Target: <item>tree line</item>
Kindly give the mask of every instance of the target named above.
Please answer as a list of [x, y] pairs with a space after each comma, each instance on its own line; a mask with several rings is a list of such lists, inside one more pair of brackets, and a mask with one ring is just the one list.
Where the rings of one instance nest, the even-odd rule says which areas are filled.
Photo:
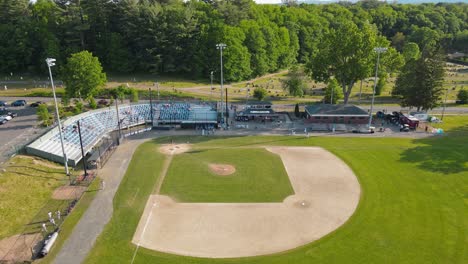
[[[356, 80], [372, 75], [367, 66], [353, 68], [357, 73], [350, 79], [339, 79], [340, 66], [333, 62], [335, 48], [348, 44], [367, 52], [375, 45], [391, 46], [395, 52], [402, 53], [408, 43], [415, 43], [420, 51], [436, 45], [447, 51], [468, 51], [468, 4], [428, 4], [414, 5], [388, 4], [373, 0], [367, 1], [321, 5], [259, 5], [250, 0], [207, 0], [203, 1], [161, 0], [37, 0], [34, 4], [27, 0], [0, 0], [0, 72], [7, 74], [11, 72], [32, 72], [43, 74], [46, 70], [45, 57], [55, 57], [60, 67], [71, 54], [86, 50], [98, 57], [105, 71], [118, 73], [147, 72], [158, 74], [176, 74], [192, 78], [207, 78], [211, 71], [219, 71], [219, 52], [214, 45], [218, 43], [227, 43], [224, 53], [224, 72], [226, 81], [238, 81], [289, 67], [297, 63], [306, 64], [315, 78], [326, 80], [334, 73], [341, 87], [347, 87]], [[349, 54], [344, 51], [337, 54], [347, 59]], [[343, 61], [341, 67], [350, 66]], [[386, 72], [394, 70], [389, 65]], [[373, 61], [374, 56], [365, 59]]]

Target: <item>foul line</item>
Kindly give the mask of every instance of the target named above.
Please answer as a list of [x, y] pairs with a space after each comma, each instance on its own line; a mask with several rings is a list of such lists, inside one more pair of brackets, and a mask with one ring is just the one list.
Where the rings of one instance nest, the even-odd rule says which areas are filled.
[[[160, 189], [163, 181], [166, 175], [173, 156], [173, 150], [171, 154], [171, 155], [168, 156], [165, 161], [163, 165], [162, 172], [159, 180], [156, 186], [155, 194], [159, 194]], [[134, 253], [132, 259], [131, 264], [133, 264], [138, 250], [140, 246], [140, 243], [148, 225], [148, 224], [153, 212], [153, 208], [157, 205], [155, 202], [152, 205], [151, 210], [146, 221], [138, 242]]]
[[152, 205], [151, 210], [145, 224], [141, 234], [134, 253], [132, 259], [131, 264], [133, 264], [138, 250], [139, 249], [141, 240], [143, 236], [148, 225], [148, 224], [153, 212], [153, 209], [156, 205], [155, 201]]

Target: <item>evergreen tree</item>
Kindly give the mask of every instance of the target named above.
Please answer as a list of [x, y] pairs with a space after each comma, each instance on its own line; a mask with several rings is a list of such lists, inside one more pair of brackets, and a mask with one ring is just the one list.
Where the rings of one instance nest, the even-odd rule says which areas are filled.
[[399, 96], [401, 99], [401, 105], [404, 107], [416, 107], [418, 111], [421, 110], [430, 110], [439, 105], [440, 98], [443, 93], [443, 82], [445, 71], [444, 67], [445, 65], [444, 56], [438, 52], [425, 52], [422, 57], [416, 60], [411, 60], [405, 65], [397, 79], [393, 94]]

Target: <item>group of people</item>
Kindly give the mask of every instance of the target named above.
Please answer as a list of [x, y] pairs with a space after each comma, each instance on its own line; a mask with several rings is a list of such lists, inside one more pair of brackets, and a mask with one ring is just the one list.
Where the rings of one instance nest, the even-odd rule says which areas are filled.
[[[57, 224], [53, 216], [53, 214], [50, 210], [48, 213], [48, 222], [54, 226], [55, 228], [57, 225]], [[61, 211], [59, 210], [58, 209], [55, 213], [56, 216], [59, 221], [61, 220]], [[48, 232], [47, 228], [47, 224], [46, 223], [42, 223], [42, 230], [46, 233]]]

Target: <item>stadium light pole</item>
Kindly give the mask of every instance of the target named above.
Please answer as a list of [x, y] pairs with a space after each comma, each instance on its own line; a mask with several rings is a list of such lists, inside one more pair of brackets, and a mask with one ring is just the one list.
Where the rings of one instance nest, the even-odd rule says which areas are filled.
[[65, 151], [63, 134], [62, 133], [62, 127], [61, 123], [58, 109], [58, 105], [56, 95], [55, 88], [52, 75], [51, 68], [51, 67], [55, 66], [56, 59], [52, 58], [48, 58], [44, 61], [46, 61], [48, 67], [53, 93], [54, 100], [57, 119], [59, 132], [60, 139], [65, 168], [66, 175], [68, 175], [70, 183], [71, 183], [71, 179], [68, 166], [68, 159]]
[[387, 50], [387, 48], [383, 47], [377, 47], [373, 49], [377, 54], [377, 58], [375, 70], [375, 75], [373, 91], [371, 105], [369, 116], [369, 119], [368, 128], [370, 128], [372, 123], [372, 115], [375, 97], [375, 93], [377, 84], [378, 68], [379, 64], [380, 54], [386, 52]]
[[218, 43], [220, 44], [216, 44], [217, 49], [221, 50], [220, 51], [220, 66], [221, 70], [220, 74], [221, 78], [221, 114], [224, 126], [225, 124], [226, 126], [223, 110], [223, 51], [227, 46], [227, 45], [223, 43]]

